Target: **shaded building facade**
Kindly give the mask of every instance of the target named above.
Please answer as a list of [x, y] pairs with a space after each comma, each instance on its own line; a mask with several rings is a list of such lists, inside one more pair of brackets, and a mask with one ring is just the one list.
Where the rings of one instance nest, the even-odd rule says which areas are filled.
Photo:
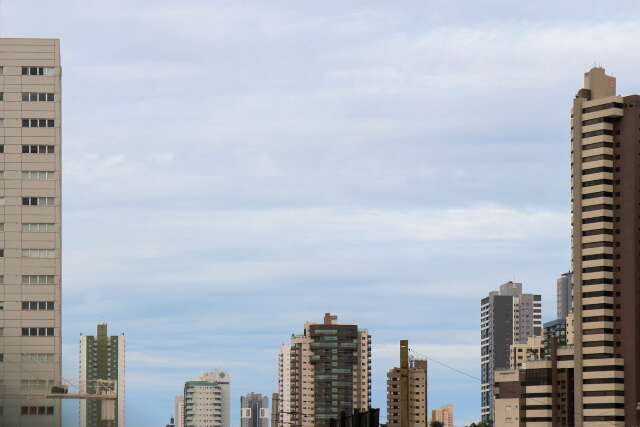
[[540, 336], [542, 332], [541, 311], [542, 299], [540, 295], [522, 293], [522, 284], [510, 281], [500, 286], [499, 291], [493, 291], [485, 298], [481, 299], [481, 416], [484, 423], [493, 420], [493, 387], [494, 373], [497, 369], [510, 369], [510, 352], [512, 344], [526, 344], [529, 337]]
[[291, 336], [291, 343], [281, 346], [278, 360], [279, 386], [279, 426], [328, 426], [331, 419], [337, 419], [342, 413], [351, 414], [354, 410], [365, 411], [369, 409], [371, 398], [371, 338], [366, 330], [360, 329], [357, 325], [339, 324], [336, 316], [326, 313], [322, 323], [305, 323], [304, 334]]

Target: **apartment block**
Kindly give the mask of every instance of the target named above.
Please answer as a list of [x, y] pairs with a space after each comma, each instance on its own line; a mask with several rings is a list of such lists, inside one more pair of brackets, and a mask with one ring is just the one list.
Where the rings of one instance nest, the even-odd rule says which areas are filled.
[[545, 359], [525, 361], [518, 369], [502, 370], [496, 371], [494, 384], [495, 392], [494, 426], [499, 427], [573, 427], [579, 425], [575, 423], [573, 406], [574, 386], [574, 356], [573, 347], [569, 346], [559, 347], [554, 339], [552, 343], [551, 357]]
[[493, 291], [486, 297], [481, 300], [481, 413], [483, 421], [488, 422], [494, 419], [493, 408], [493, 391], [494, 371], [510, 368], [510, 349], [513, 344], [526, 344], [529, 337], [540, 336], [542, 332], [541, 311], [542, 299], [540, 295], [522, 293], [522, 284], [510, 281], [500, 286], [499, 291]]
[[561, 275], [556, 282], [557, 319], [565, 319], [572, 310], [573, 304], [572, 272], [568, 272]]
[[175, 404], [175, 415], [174, 417], [175, 427], [184, 427], [184, 395], [180, 395], [175, 397], [174, 406]]
[[443, 427], [455, 427], [454, 420], [454, 407], [452, 404], [448, 404], [448, 405], [437, 408], [432, 411], [432, 417], [431, 422], [441, 422]]
[[117, 395], [116, 401], [106, 400], [80, 400], [80, 427], [102, 427], [106, 425], [110, 427], [125, 427], [125, 335], [108, 336], [107, 324], [98, 324], [96, 336], [81, 336], [80, 345], [80, 393], [98, 394], [98, 380], [110, 380], [114, 382]]
[[640, 304], [638, 260], [640, 253], [640, 95], [622, 96], [616, 94], [616, 79], [606, 74], [604, 68], [596, 67], [584, 74], [584, 84], [573, 101], [571, 119], [572, 183], [572, 253], [574, 293], [575, 356], [575, 403], [576, 423], [586, 427], [606, 424], [612, 426], [632, 426], [640, 424], [638, 405], [640, 398]]
[[273, 393], [272, 396], [271, 421], [270, 423], [271, 427], [276, 427], [279, 425], [280, 421], [280, 414], [279, 410], [280, 406], [280, 398], [278, 393]]
[[292, 335], [290, 344], [286, 344], [281, 347], [278, 359], [279, 389], [279, 426], [299, 426], [320, 427], [329, 426], [330, 422], [339, 418], [342, 412], [352, 414], [356, 409], [364, 412], [369, 409], [371, 396], [371, 338], [366, 330], [359, 329], [357, 325], [339, 324], [336, 317], [327, 312], [322, 323], [306, 323], [303, 335]]
[[61, 85], [60, 42], [54, 39], [32, 39], [0, 38], [0, 232], [2, 236], [0, 251], [0, 424], [15, 427], [61, 426], [60, 402], [45, 398], [50, 389], [61, 382], [61, 156]]
[[230, 427], [230, 379], [228, 373], [219, 370], [215, 370], [204, 374], [195, 380], [186, 382], [184, 389], [184, 419], [183, 423], [184, 427]]
[[522, 366], [522, 364], [528, 361], [537, 360], [544, 358], [544, 345], [542, 336], [533, 336], [528, 338], [526, 343], [515, 343], [510, 346], [510, 369], [516, 369]]
[[427, 427], [427, 392], [428, 388], [427, 381], [427, 361], [409, 357], [409, 348], [407, 340], [401, 340], [400, 345], [400, 367], [391, 368], [387, 374], [387, 426], [392, 427]]
[[269, 401], [268, 397], [257, 393], [250, 393], [241, 397], [241, 427], [269, 427]]

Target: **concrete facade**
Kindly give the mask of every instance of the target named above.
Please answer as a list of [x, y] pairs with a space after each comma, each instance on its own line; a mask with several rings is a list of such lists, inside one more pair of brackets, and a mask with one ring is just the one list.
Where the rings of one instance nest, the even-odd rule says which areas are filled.
[[640, 306], [638, 258], [640, 254], [640, 187], [638, 183], [640, 178], [640, 96], [620, 96], [616, 94], [616, 79], [606, 74], [603, 68], [596, 67], [584, 74], [584, 85], [574, 98], [571, 119], [572, 174], [572, 259], [574, 275], [575, 373], [575, 403], [576, 423], [586, 427], [606, 424], [613, 426], [635, 426], [639, 424], [637, 404], [640, 399]]
[[[95, 400], [80, 400], [79, 406], [80, 420], [80, 427], [125, 427], [125, 335], [113, 336], [108, 336], [106, 324], [97, 325], [97, 332], [95, 336], [81, 336], [80, 345], [80, 393], [96, 394], [96, 380], [112, 380], [116, 381], [117, 397], [115, 406], [110, 402]], [[103, 413], [111, 413], [113, 411], [114, 419], [111, 423], [102, 419]]]
[[261, 394], [254, 393], [250, 393], [241, 397], [241, 427], [269, 427], [269, 401], [268, 397]]
[[228, 374], [223, 371], [215, 370], [204, 374], [195, 380], [186, 382], [184, 389], [184, 427], [230, 427], [230, 379]]
[[175, 415], [174, 417], [175, 427], [184, 427], [184, 397], [185, 396], [181, 395], [180, 396], [176, 396], [175, 401]]
[[427, 419], [428, 407], [427, 401], [428, 391], [427, 360], [416, 360], [409, 357], [408, 352], [408, 341], [404, 340], [400, 342], [400, 367], [391, 368], [387, 374], [387, 426], [392, 427], [427, 427]]
[[441, 422], [444, 427], [455, 427], [454, 420], [454, 407], [452, 404], [448, 404], [448, 405], [437, 408], [432, 411], [432, 416], [431, 421]]
[[556, 312], [557, 319], [565, 319], [572, 310], [573, 304], [572, 273], [568, 272], [561, 275], [556, 282], [556, 292], [557, 314]]
[[21, 39], [1, 38], [0, 44], [0, 230], [2, 237], [0, 254], [0, 424], [15, 427], [61, 426], [60, 401], [45, 399], [46, 392], [61, 381], [61, 153], [61, 74], [59, 41], [54, 39]]
[[493, 419], [493, 385], [494, 373], [497, 369], [510, 369], [510, 349], [513, 344], [526, 344], [529, 337], [542, 335], [541, 308], [542, 300], [540, 295], [523, 294], [522, 283], [508, 282], [500, 286], [499, 291], [493, 291], [485, 298], [481, 299], [481, 412], [482, 420], [487, 422]]
[[286, 344], [281, 347], [278, 359], [279, 409], [279, 427], [297, 426], [320, 427], [327, 426], [343, 412], [350, 414], [355, 410], [365, 411], [369, 410], [371, 395], [371, 338], [366, 330], [359, 329], [357, 325], [338, 324], [336, 316], [326, 313], [323, 323], [305, 323], [304, 335], [293, 335], [290, 344]]

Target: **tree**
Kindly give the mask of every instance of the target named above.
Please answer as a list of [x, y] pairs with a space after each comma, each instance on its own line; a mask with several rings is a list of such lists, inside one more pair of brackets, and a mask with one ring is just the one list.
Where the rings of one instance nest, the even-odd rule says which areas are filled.
[[439, 421], [431, 421], [430, 426], [431, 427], [444, 427], [443, 423]]

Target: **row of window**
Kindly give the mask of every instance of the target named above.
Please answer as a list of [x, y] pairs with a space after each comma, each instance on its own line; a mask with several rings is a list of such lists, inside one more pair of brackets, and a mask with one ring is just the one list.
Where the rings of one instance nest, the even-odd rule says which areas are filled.
[[53, 249], [22, 249], [22, 255], [23, 257], [32, 258], [54, 258], [55, 256], [55, 250]]
[[28, 328], [22, 328], [22, 337], [47, 337], [54, 336], [54, 328], [44, 327], [32, 327]]
[[55, 275], [22, 275], [22, 285], [55, 285]]
[[[22, 154], [51, 154], [55, 153], [55, 145], [22, 145]], [[4, 152], [4, 149], [1, 150]]]
[[[51, 171], [22, 171], [21, 176], [23, 180], [51, 180], [55, 178], [55, 172]], [[0, 169], [0, 178], [4, 178], [4, 171]]]
[[596, 106], [595, 106], [583, 108], [582, 112], [583, 114], [600, 111], [607, 109], [613, 108], [617, 108], [622, 109], [624, 106], [624, 104], [616, 102], [613, 102]]
[[51, 128], [55, 127], [55, 123], [54, 119], [22, 119], [22, 128]]
[[613, 221], [613, 217], [605, 216], [597, 216], [599, 217], [584, 218], [582, 221], [583, 224], [588, 224], [600, 222], [607, 222], [612, 223]]
[[52, 363], [54, 360], [54, 353], [21, 353], [21, 362], [40, 363]]
[[586, 255], [582, 256], [582, 260], [584, 261], [597, 260], [601, 260], [605, 259], [610, 260], [614, 259], [612, 254], [595, 254], [593, 255]]
[[48, 310], [46, 311], [54, 310], [55, 304], [53, 301], [22, 301], [22, 310]]
[[55, 197], [22, 197], [22, 206], [55, 206]]
[[32, 416], [36, 415], [41, 416], [48, 415], [46, 416], [54, 415], [54, 406], [21, 406], [21, 416]]
[[21, 74], [24, 76], [30, 75], [31, 76], [55, 76], [55, 68], [51, 67], [24, 66], [21, 66]]
[[21, 175], [23, 180], [50, 180], [55, 178], [55, 173], [52, 171], [22, 171]]
[[605, 129], [602, 129], [598, 130], [582, 133], [582, 138], [589, 138], [589, 137], [605, 135], [611, 136], [613, 135], [613, 131], [611, 130]]
[[22, 232], [55, 232], [55, 224], [51, 223], [22, 223]]
[[582, 174], [583, 175], [585, 175], [597, 173], [613, 173], [614, 169], [612, 167], [608, 167], [602, 166], [604, 167], [597, 167], [593, 168], [583, 169]]
[[604, 191], [600, 191], [598, 192], [588, 193], [582, 194], [582, 199], [584, 200], [596, 198], [605, 197], [612, 197], [614, 196], [613, 192]]
[[22, 101], [27, 102], [52, 102], [56, 99], [54, 93], [48, 93], [28, 92], [22, 92]]
[[613, 180], [609, 179], [596, 179], [598, 180], [594, 180], [583, 182], [581, 186], [586, 187], [600, 185], [613, 185]]
[[613, 148], [613, 143], [609, 142], [595, 142], [597, 143], [592, 143], [583, 145], [582, 150], [583, 148], [583, 151], [592, 149], [603, 148]]

